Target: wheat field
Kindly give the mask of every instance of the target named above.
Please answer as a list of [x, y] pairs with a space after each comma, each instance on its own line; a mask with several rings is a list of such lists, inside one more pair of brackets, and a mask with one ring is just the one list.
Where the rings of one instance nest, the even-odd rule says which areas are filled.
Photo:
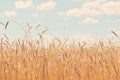
[[[116, 46], [111, 40], [106, 46], [106, 43], [100, 40], [98, 44], [95, 43], [86, 48], [87, 44], [88, 43], [80, 42], [76, 42], [78, 43], [72, 42], [66, 45], [67, 41], [62, 42], [61, 40], [57, 38], [50, 42], [47, 47], [44, 44], [43, 40], [44, 40], [40, 34], [39, 36], [41, 37], [37, 40], [33, 40], [28, 38], [24, 40], [18, 40], [11, 42], [8, 40], [7, 35], [4, 35], [6, 39], [4, 39], [2, 38], [0, 42], [0, 80], [120, 80], [120, 46]], [[42, 32], [43, 34], [46, 30]]]

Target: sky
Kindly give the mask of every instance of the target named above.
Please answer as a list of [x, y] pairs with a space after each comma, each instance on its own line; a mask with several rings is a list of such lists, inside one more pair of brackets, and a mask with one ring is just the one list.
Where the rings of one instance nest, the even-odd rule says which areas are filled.
[[[32, 27], [33, 27], [34, 27], [40, 24], [41, 25], [39, 29], [36, 30], [33, 28], [32, 29], [31, 35], [35, 36], [36, 35], [46, 27], [48, 28], [48, 30], [45, 35], [47, 37], [44, 37], [49, 39], [56, 36], [59, 37], [65, 37], [77, 40], [89, 40], [102, 39], [109, 38], [113, 37], [113, 33], [112, 35], [111, 31], [115, 31], [119, 36], [120, 30], [120, 0], [1, 0], [0, 7], [0, 22], [2, 22], [3, 24], [0, 23], [0, 37], [4, 36], [2, 35], [4, 34], [8, 35], [9, 38], [13, 40], [19, 38], [25, 34], [21, 27], [22, 26], [25, 30], [28, 22]], [[9, 22], [7, 29], [4, 29], [4, 27], [7, 22], [8, 20]]]

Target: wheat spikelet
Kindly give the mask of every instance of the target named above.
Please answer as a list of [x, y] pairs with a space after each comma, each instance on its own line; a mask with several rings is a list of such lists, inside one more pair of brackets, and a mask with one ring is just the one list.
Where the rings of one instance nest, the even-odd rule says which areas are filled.
[[114, 31], [110, 31], [117, 37], [120, 37], [117, 35], [118, 34], [114, 32]]
[[6, 34], [3, 34], [6, 39], [9, 40], [9, 39]]
[[35, 29], [39, 28], [41, 25], [42, 24], [37, 24], [39, 25], [36, 25]]
[[5, 26], [5, 29], [7, 29], [7, 27], [9, 23], [9, 22], [8, 20]]
[[4, 26], [4, 23], [0, 22], [1, 25]]

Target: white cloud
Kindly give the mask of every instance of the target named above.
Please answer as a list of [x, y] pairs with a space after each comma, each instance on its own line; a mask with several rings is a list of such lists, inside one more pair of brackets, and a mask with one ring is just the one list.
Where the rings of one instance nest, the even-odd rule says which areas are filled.
[[109, 0], [96, 0], [96, 2], [104, 2]]
[[83, 4], [84, 5], [80, 8], [74, 8], [68, 9], [65, 13], [65, 15], [70, 16], [77, 17], [84, 16], [88, 15], [86, 16], [98, 16], [102, 14], [113, 15], [120, 15], [120, 8], [119, 4], [120, 6], [120, 1], [115, 1], [101, 0], [97, 0], [93, 1], [89, 1]]
[[54, 9], [56, 5], [56, 2], [52, 1], [47, 1], [49, 2], [43, 3], [41, 4], [36, 7], [37, 10], [45, 10], [45, 11]]
[[120, 15], [120, 1], [109, 1], [111, 2], [107, 2], [102, 5], [101, 5], [100, 9], [103, 11], [105, 11], [103, 12], [109, 15]]
[[3, 15], [8, 17], [11, 16], [15, 16], [16, 14], [16, 12], [14, 11], [5, 11]]
[[99, 3], [101, 2], [98, 1], [94, 1], [92, 2], [88, 2], [84, 3], [83, 7], [86, 8], [97, 8], [101, 5]]
[[78, 8], [74, 9], [69, 9], [66, 13], [67, 16], [73, 16], [78, 17], [76, 16], [81, 16], [82, 14], [80, 10], [81, 9], [76, 9]]
[[67, 16], [72, 16], [77, 17], [81, 16], [86, 15], [94, 16], [101, 15], [101, 12], [95, 9], [84, 8], [78, 9], [80, 8], [76, 8], [74, 9], [69, 9], [66, 13]]
[[97, 10], [102, 11], [103, 14], [112, 15], [120, 15], [120, 8], [119, 4], [120, 6], [120, 1], [114, 1], [100, 0], [95, 0], [97, 1], [87, 2], [83, 5], [83, 7], [91, 9], [92, 8], [99, 9]]
[[21, 9], [31, 7], [32, 5], [32, 0], [28, 0], [25, 2], [24, 2], [21, 0], [15, 2], [15, 6], [17, 9]]
[[83, 23], [86, 24], [91, 24], [98, 23], [98, 20], [90, 17], [89, 17], [85, 19], [84, 19]]
[[40, 15], [36, 13], [35, 13], [30, 16], [32, 17], [38, 17]]

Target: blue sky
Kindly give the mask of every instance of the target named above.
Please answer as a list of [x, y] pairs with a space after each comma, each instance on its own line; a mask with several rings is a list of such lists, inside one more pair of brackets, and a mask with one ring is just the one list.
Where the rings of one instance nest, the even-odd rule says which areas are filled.
[[[20, 37], [25, 34], [24, 33], [20, 26], [21, 25], [25, 28], [27, 22], [34, 27], [35, 26], [38, 24], [41, 24], [40, 30], [42, 30], [46, 25], [48, 28], [48, 30], [46, 34], [46, 38], [49, 38], [54, 36], [63, 37], [68, 37], [73, 39], [88, 40], [92, 40], [96, 39], [109, 37], [111, 38], [112, 37], [111, 30], [112, 30], [116, 31], [116, 33], [120, 34], [120, 0], [2, 0], [0, 4], [0, 22], [4, 23], [4, 25], [7, 21], [11, 21], [10, 22], [6, 31], [0, 23], [0, 36], [4, 35], [2, 34], [4, 33], [9, 36], [10, 39], [15, 39]], [[36, 35], [39, 30], [35, 31], [34, 29], [33, 32], [34, 36]]]

